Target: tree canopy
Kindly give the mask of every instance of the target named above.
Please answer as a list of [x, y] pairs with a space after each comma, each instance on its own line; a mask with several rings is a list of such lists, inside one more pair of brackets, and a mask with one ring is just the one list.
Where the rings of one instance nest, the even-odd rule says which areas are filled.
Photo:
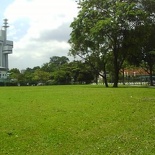
[[[105, 60], [109, 59], [108, 63], [112, 64], [111, 72], [113, 73], [114, 79], [114, 87], [118, 87], [119, 73], [122, 67], [123, 63], [127, 56], [133, 53], [138, 51], [146, 40], [147, 36], [149, 36], [149, 32], [145, 30], [148, 30], [147, 27], [153, 24], [154, 17], [154, 13], [153, 9], [155, 4], [155, 2], [151, 0], [146, 1], [142, 0], [141, 1], [127, 0], [89, 0], [89, 1], [85, 0], [80, 3], [80, 10], [78, 15], [71, 24], [72, 31], [71, 36], [69, 42], [71, 46], [70, 54], [74, 56], [78, 55], [86, 60], [87, 60], [91, 57], [95, 57], [96, 61], [97, 65], [93, 67], [99, 66], [100, 62], [102, 62], [102, 66], [106, 66], [107, 62]], [[102, 60], [98, 62], [97, 60]]]

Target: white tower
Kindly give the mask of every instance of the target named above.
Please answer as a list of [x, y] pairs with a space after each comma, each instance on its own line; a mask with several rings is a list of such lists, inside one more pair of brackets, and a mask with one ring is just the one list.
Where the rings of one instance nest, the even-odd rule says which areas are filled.
[[9, 68], [8, 67], [8, 54], [11, 54], [12, 52], [13, 45], [13, 41], [11, 41], [7, 40], [7, 28], [9, 27], [8, 24], [7, 19], [4, 19], [4, 23], [3, 28], [4, 29], [0, 30], [0, 80], [1, 78], [6, 79], [7, 77], [7, 72]]

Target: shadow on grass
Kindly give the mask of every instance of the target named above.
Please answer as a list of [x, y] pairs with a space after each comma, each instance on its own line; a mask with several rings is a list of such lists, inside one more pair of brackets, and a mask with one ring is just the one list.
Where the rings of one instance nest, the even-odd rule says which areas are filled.
[[97, 88], [97, 89], [101, 88], [104, 89], [102, 88], [109, 89], [109, 88], [112, 89], [110, 88], [117, 89], [122, 88], [120, 89], [125, 88], [149, 88], [150, 90], [150, 88], [154, 89], [155, 87], [155, 86], [143, 85], [118, 85], [118, 87], [113, 87], [113, 85], [109, 85], [109, 87], [105, 87], [105, 85], [81, 85], [86, 87], [83, 88]]

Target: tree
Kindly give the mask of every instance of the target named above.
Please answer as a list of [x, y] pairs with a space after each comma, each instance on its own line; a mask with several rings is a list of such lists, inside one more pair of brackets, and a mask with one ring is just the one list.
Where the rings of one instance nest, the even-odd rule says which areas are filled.
[[150, 85], [153, 86], [153, 72], [155, 64], [155, 42], [154, 44], [155, 37], [154, 32], [155, 34], [155, 25], [151, 27], [154, 29], [150, 32], [152, 33], [150, 34], [148, 39], [142, 48], [142, 53], [141, 51], [142, 56], [141, 67], [143, 67], [143, 68], [150, 76]]
[[40, 83], [45, 83], [49, 80], [50, 76], [50, 73], [43, 71], [39, 69], [36, 69], [34, 73], [33, 74], [33, 80], [37, 82], [37, 83], [42, 82]]
[[50, 62], [49, 62], [51, 67], [55, 67], [53, 68], [58, 69], [65, 64], [66, 64], [70, 61], [69, 60], [67, 57], [63, 56], [59, 57], [60, 56], [54, 56], [50, 58]]
[[148, 15], [147, 22], [146, 24], [148, 33], [149, 34], [145, 43], [143, 47], [142, 48], [142, 65], [147, 72], [149, 73], [150, 77], [150, 84], [152, 87], [153, 83], [153, 72], [155, 64], [155, 42], [154, 44], [155, 34], [154, 36], [155, 30], [155, 1], [151, 0], [148, 1], [144, 0], [142, 2], [142, 3], [144, 7], [144, 10], [147, 11]]
[[35, 80], [34, 82], [33, 75], [35, 71], [34, 69], [36, 68], [32, 69], [33, 68], [26, 68], [26, 69], [23, 74], [24, 78], [23, 83], [25, 83], [25, 85], [34, 85], [35, 84], [36, 86], [37, 82]]
[[[155, 1], [151, 0], [142, 0], [140, 5], [142, 10], [147, 13], [147, 18], [143, 21], [143, 25], [136, 27], [136, 31], [134, 33], [140, 38], [144, 38], [140, 40], [139, 39], [140, 45], [141, 46], [137, 46], [136, 51], [128, 56], [128, 60], [130, 63], [131, 64], [142, 67], [150, 76], [150, 84], [153, 85], [153, 71], [155, 63], [155, 46], [154, 42], [155, 36], [154, 37], [155, 29]], [[137, 33], [138, 31], [138, 34], [142, 34], [141, 35], [137, 35]]]
[[52, 76], [53, 84], [70, 84], [71, 83], [71, 79], [70, 72], [62, 69], [60, 70], [56, 70], [58, 71], [53, 72]]
[[51, 57], [49, 62], [48, 63], [44, 63], [41, 68], [41, 70], [48, 72], [53, 72], [59, 69], [64, 65], [69, 63], [69, 59], [67, 57], [63, 56], [59, 57], [60, 56], [54, 56], [52, 57]]
[[144, 24], [144, 20], [146, 19], [146, 13], [142, 9], [139, 2], [126, 0], [122, 1], [118, 0], [92, 0], [88, 1], [84, 1], [80, 3], [81, 9], [77, 18], [72, 22], [71, 26], [72, 28], [71, 37], [69, 41], [71, 45], [70, 53], [75, 56], [76, 55], [81, 55], [87, 58], [94, 53], [98, 55], [99, 59], [101, 57], [103, 62], [110, 54], [112, 61], [108, 63], [113, 64], [114, 88], [118, 86], [119, 74], [121, 68], [124, 61], [133, 48], [138, 45], [138, 38], [134, 33], [137, 28]]
[[19, 70], [20, 69], [14, 68], [10, 70], [9, 69], [10, 76], [9, 77], [11, 80], [12, 81], [16, 83], [20, 83], [23, 79], [23, 77]]

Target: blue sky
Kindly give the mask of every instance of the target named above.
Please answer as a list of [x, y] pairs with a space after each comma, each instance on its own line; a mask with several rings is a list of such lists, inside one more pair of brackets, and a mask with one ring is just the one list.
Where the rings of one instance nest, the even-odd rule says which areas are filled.
[[3, 27], [3, 19], [7, 17], [10, 28], [9, 26], [8, 31], [8, 39], [14, 42], [13, 54], [9, 54], [9, 68], [25, 69], [28, 67], [32, 68], [36, 66], [42, 66], [44, 63], [49, 62], [51, 56], [66, 56], [71, 46], [67, 43], [71, 30], [69, 26], [73, 20], [77, 15], [78, 10], [77, 7], [77, 3], [73, 0], [5, 0], [0, 6], [0, 23]]

